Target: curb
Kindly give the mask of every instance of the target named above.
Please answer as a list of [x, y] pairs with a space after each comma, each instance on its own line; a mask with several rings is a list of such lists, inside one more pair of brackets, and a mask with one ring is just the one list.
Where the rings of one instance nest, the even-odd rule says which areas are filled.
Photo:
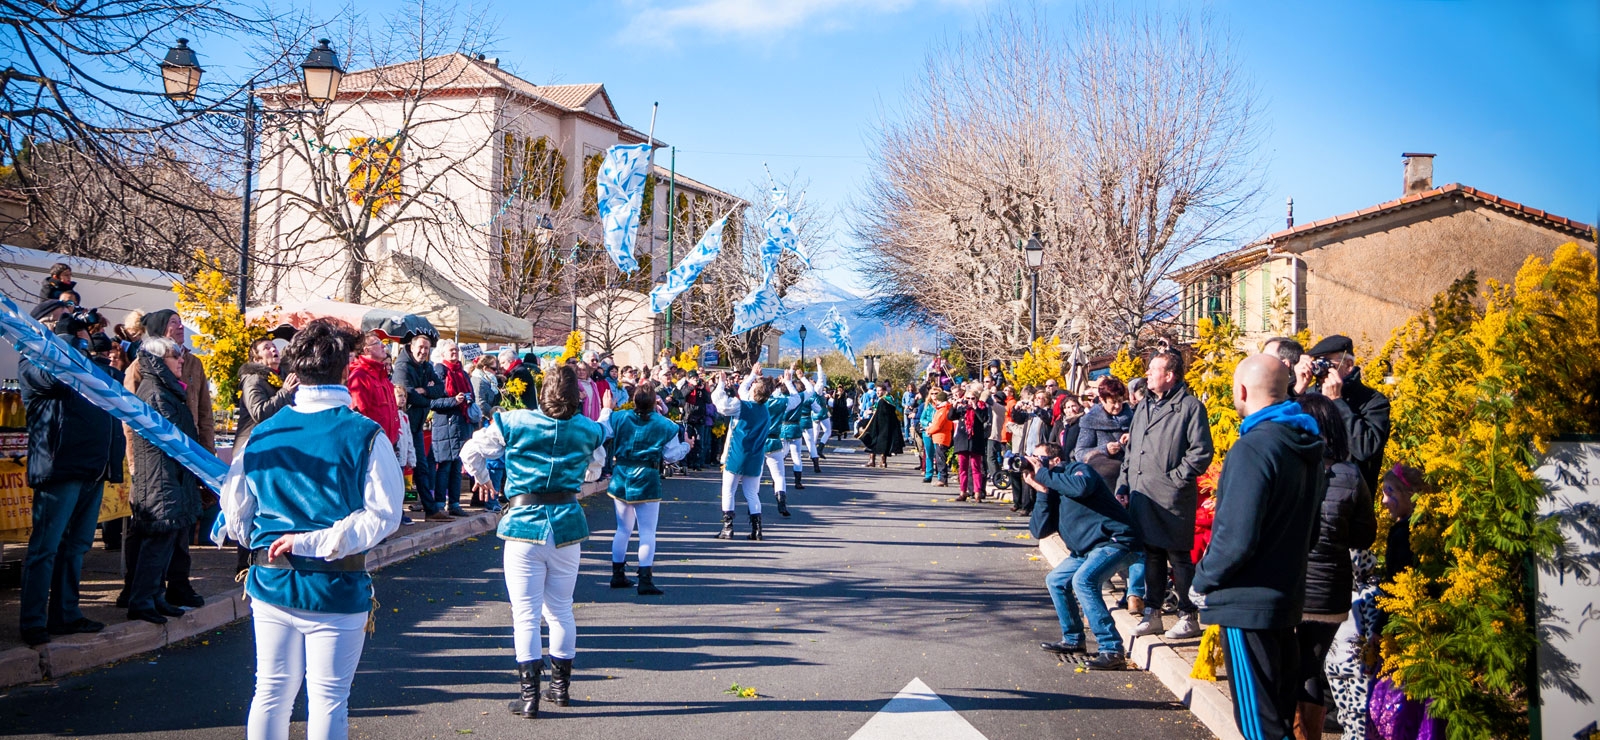
[[[118, 661], [188, 639], [207, 631], [218, 629], [250, 616], [250, 609], [241, 586], [207, 597], [207, 604], [159, 626], [139, 620], [110, 624], [100, 633], [60, 637], [37, 647], [22, 647], [0, 652], [0, 690], [23, 684], [58, 678]], [[368, 552], [369, 570], [376, 570], [496, 529], [498, 514], [483, 512], [414, 534], [390, 538]], [[604, 488], [586, 486], [579, 497], [584, 497]]]
[[[1129, 658], [1140, 668], [1155, 676], [1220, 740], [1243, 740], [1233, 716], [1233, 703], [1214, 682], [1189, 677], [1193, 665], [1160, 635], [1128, 639]], [[1039, 550], [1052, 569], [1069, 555], [1058, 535], [1052, 535], [1039, 542]], [[1112, 613], [1119, 632], [1124, 635], [1131, 634], [1139, 622], [1124, 609], [1113, 609]]]

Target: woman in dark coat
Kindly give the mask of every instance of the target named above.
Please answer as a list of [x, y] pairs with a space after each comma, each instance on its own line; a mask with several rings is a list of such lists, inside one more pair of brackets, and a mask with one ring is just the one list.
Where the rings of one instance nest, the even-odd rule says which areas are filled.
[[251, 345], [249, 352], [250, 360], [240, 368], [240, 387], [239, 418], [235, 441], [235, 448], [242, 447], [253, 427], [291, 404], [298, 384], [298, 378], [292, 374], [285, 378], [281, 377], [278, 370], [279, 352], [272, 339], [259, 339]]
[[[191, 472], [139, 435], [132, 435], [130, 443], [134, 461], [130, 499], [132, 515], [124, 547], [129, 565], [129, 618], [162, 625], [171, 616], [180, 616], [183, 612], [167, 603], [164, 597], [166, 570], [181, 537], [186, 537], [200, 516], [202, 505], [198, 482]], [[198, 433], [186, 401], [186, 391], [177, 374], [181, 369], [180, 351], [176, 344], [164, 338], [147, 338], [142, 344], [136, 360], [143, 371], [135, 394], [190, 438], [198, 439]]]
[[460, 505], [462, 466], [460, 450], [475, 431], [475, 425], [467, 415], [474, 402], [471, 382], [459, 359], [459, 348], [453, 340], [442, 340], [434, 354], [437, 361], [434, 367], [436, 376], [443, 381], [444, 394], [447, 399], [461, 399], [442, 407], [436, 404], [433, 409], [432, 436], [432, 452], [437, 466], [434, 488], [436, 500], [442, 499], [450, 516], [466, 516]]
[[977, 502], [984, 501], [986, 493], [984, 462], [988, 447], [989, 428], [992, 418], [989, 405], [986, 399], [979, 397], [983, 390], [975, 383], [971, 383], [954, 402], [950, 412], [950, 418], [955, 427], [952, 448], [958, 462], [958, 479], [961, 491], [957, 501], [964, 501], [975, 496]]
[[[904, 447], [904, 438], [902, 432], [902, 425], [896, 409], [886, 396], [878, 400], [861, 438], [864, 445], [871, 456], [868, 467], [873, 467], [875, 462], [879, 467], [887, 467], [887, 456], [902, 454]], [[883, 457], [882, 463], [876, 463], [878, 455]]]
[[1315, 540], [1307, 561], [1305, 601], [1300, 624], [1295, 628], [1300, 653], [1299, 690], [1296, 727], [1321, 729], [1324, 719], [1324, 700], [1328, 689], [1323, 666], [1340, 624], [1347, 618], [1352, 602], [1353, 568], [1350, 551], [1370, 548], [1376, 536], [1376, 517], [1372, 494], [1358, 467], [1349, 461], [1348, 437], [1337, 402], [1313, 393], [1298, 397], [1301, 407], [1317, 421], [1324, 443], [1324, 462], [1330, 478], [1320, 512]]
[[1079, 422], [1079, 435], [1073, 454], [1075, 460], [1088, 464], [1102, 476], [1109, 487], [1116, 488], [1125, 456], [1125, 447], [1133, 415], [1133, 407], [1127, 403], [1127, 387], [1115, 376], [1106, 376], [1101, 379], [1097, 393], [1099, 403], [1089, 409]]

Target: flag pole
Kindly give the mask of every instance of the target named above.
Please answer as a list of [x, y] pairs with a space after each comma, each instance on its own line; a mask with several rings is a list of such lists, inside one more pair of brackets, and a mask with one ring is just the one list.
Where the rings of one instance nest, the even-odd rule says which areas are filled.
[[[669, 190], [667, 202], [668, 228], [668, 264], [667, 269], [670, 273], [674, 266], [675, 254], [675, 147], [671, 147], [669, 178]], [[664, 331], [664, 347], [672, 347], [673, 306], [669, 304], [665, 312]]]
[[[654, 132], [659, 102], [653, 102], [651, 119], [647, 137], [649, 145], [646, 186], [648, 187], [654, 178], [654, 158], [655, 148]], [[651, 274], [646, 276], [647, 281], [653, 282], [655, 268], [653, 260], [654, 255], [655, 235], [654, 223], [657, 210], [653, 201], [654, 188], [648, 188], [652, 194], [651, 213], [650, 223], [646, 227], [648, 238], [648, 253], [651, 257]]]

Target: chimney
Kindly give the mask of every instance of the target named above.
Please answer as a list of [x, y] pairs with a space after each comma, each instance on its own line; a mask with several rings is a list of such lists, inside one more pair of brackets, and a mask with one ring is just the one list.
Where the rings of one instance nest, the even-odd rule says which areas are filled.
[[1404, 176], [1403, 181], [1403, 195], [1409, 195], [1431, 189], [1433, 185], [1433, 160], [1436, 154], [1426, 153], [1403, 153]]
[[1286, 200], [1286, 228], [1292, 229], [1294, 226], [1294, 214], [1293, 207], [1294, 203], [1292, 197], [1288, 197]]

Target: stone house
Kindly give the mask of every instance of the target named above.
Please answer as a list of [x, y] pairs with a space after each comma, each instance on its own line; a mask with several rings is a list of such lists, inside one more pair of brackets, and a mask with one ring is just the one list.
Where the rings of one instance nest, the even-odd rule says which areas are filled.
[[1592, 251], [1596, 246], [1594, 227], [1461, 184], [1433, 185], [1433, 154], [1404, 154], [1403, 197], [1345, 214], [1295, 226], [1291, 198], [1286, 228], [1249, 245], [1175, 270], [1170, 276], [1181, 286], [1179, 332], [1184, 340], [1194, 337], [1195, 322], [1202, 317], [1227, 317], [1244, 330], [1246, 345], [1256, 347], [1268, 336], [1292, 334], [1307, 328], [1315, 335], [1345, 334], [1355, 341], [1359, 354], [1376, 350], [1401, 324], [1430, 305], [1434, 296], [1471, 271], [1483, 285], [1487, 280], [1510, 281], [1529, 255], [1549, 259], [1559, 245], [1574, 241]]

